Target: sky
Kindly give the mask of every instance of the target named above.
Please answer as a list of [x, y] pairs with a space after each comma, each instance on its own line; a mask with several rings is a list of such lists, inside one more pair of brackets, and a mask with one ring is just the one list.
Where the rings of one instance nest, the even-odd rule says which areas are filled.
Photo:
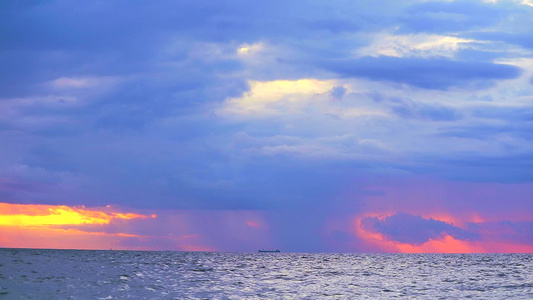
[[533, 0], [458, 1], [454, 0], [263, 1], [19, 0], [5, 0], [0, 2], [0, 247], [206, 251], [253, 251], [269, 249], [297, 252], [533, 252], [533, 20]]

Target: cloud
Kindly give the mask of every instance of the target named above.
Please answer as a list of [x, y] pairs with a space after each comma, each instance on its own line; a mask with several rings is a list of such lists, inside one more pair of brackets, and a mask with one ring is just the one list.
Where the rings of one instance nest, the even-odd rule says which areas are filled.
[[61, 88], [70, 88], [68, 87], [79, 88], [88, 87], [93, 85], [97, 83], [90, 79], [86, 79], [68, 78], [63, 77], [55, 80], [51, 83], [56, 87]]
[[393, 35], [386, 33], [374, 35], [372, 44], [368, 46], [359, 48], [356, 53], [359, 57], [368, 56], [377, 57], [381, 56], [404, 57], [416, 56], [417, 57], [444, 57], [453, 58], [456, 52], [461, 49], [468, 48], [468, 44], [477, 42], [475, 40], [465, 39], [449, 36], [445, 36], [425, 34], [401, 35]]
[[531, 252], [531, 221], [506, 221], [490, 222], [485, 221], [478, 215], [475, 222], [465, 222], [457, 218], [436, 213], [434, 217], [427, 217], [401, 212], [381, 214], [370, 214], [357, 219], [354, 224], [356, 236], [362, 239], [365, 243], [383, 251], [418, 252], [444, 252], [449, 253], [482, 252]]
[[533, 6], [533, 1], [529, 0], [520, 0], [516, 1], [524, 5]]
[[335, 88], [337, 83], [334, 81], [323, 81], [312, 79], [302, 79], [294, 81], [284, 80], [262, 82], [254, 81], [249, 81], [250, 91], [240, 98], [227, 99], [227, 105], [220, 113], [228, 113], [246, 115], [246, 114], [265, 115], [279, 113], [289, 113], [293, 111], [297, 112], [302, 102], [305, 103], [311, 101], [320, 101], [319, 96], [325, 94]]
[[487, 81], [517, 78], [521, 73], [519, 68], [509, 65], [497, 64], [482, 62], [464, 62], [451, 60], [441, 59], [401, 58], [382, 56], [384, 57], [365, 57], [357, 59], [321, 62], [320, 65], [327, 70], [337, 73], [343, 78], [358, 77], [381, 81], [387, 81], [408, 84], [416, 87], [428, 89], [445, 89], [453, 87], [464, 87], [477, 81]]
[[59, 248], [96, 249], [108, 248], [109, 245], [117, 245], [123, 238], [143, 237], [137, 234], [122, 231], [114, 232], [106, 232], [106, 227], [126, 221], [127, 222], [138, 219], [144, 220], [158, 217], [154, 214], [146, 215], [129, 212], [121, 212], [109, 206], [104, 208], [90, 209], [83, 207], [77, 207], [45, 205], [27, 205], [0, 203], [0, 226], [4, 234], [0, 242], [3, 247], [36, 247]]
[[241, 46], [237, 49], [237, 53], [241, 56], [246, 57], [254, 56], [264, 48], [264, 46], [262, 43], [248, 44], [244, 43], [246, 44], [239, 45]]
[[491, 241], [495, 241], [519, 244], [530, 245], [533, 238], [533, 221], [521, 221], [515, 222], [507, 220], [496, 222], [468, 223], [467, 226], [467, 230], [474, 232], [478, 232], [486, 236], [485, 239]]
[[334, 99], [341, 100], [348, 90], [347, 88], [341, 85], [340, 86], [336, 86], [334, 87], [330, 90], [330, 94]]
[[381, 220], [376, 217], [370, 217], [362, 219], [362, 224], [363, 228], [383, 234], [389, 239], [403, 243], [419, 245], [429, 241], [443, 238], [446, 234], [460, 240], [474, 240], [479, 239], [479, 235], [464, 230], [442, 221], [431, 219], [425, 219], [421, 217], [405, 213], [396, 213], [396, 214], [386, 217]]
[[[456, 232], [412, 207], [442, 204], [442, 212], [449, 206], [459, 211], [458, 199], [474, 199], [461, 205], [479, 207], [483, 212], [507, 211], [506, 217], [490, 220], [517, 222], [516, 215], [529, 209], [523, 195], [531, 194], [531, 102], [533, 97], [531, 50], [531, 7], [520, 1], [351, 1], [337, 2], [309, 1], [253, 3], [241, 0], [210, 3], [199, 1], [155, 1], [132, 5], [127, 1], [72, 3], [59, 0], [42, 1], [5, 1], [1, 3], [0, 36], [0, 158], [0, 198], [12, 203], [99, 207], [115, 204], [142, 210], [158, 210], [156, 219], [131, 220], [132, 231], [122, 231], [122, 218], [101, 231], [84, 228], [87, 237], [105, 237], [100, 233], [135, 234], [122, 244], [137, 247], [149, 244], [178, 249], [233, 249], [222, 241], [224, 234], [231, 234], [233, 243], [244, 249], [254, 249], [266, 235], [266, 228], [272, 229], [272, 241], [295, 250], [360, 250], [347, 231], [350, 216], [364, 210], [369, 192], [375, 199], [388, 198], [383, 205], [424, 218], [404, 220], [428, 227], [429, 232], [419, 234], [419, 240], [437, 235], [441, 228], [463, 250], [469, 250]], [[431, 188], [437, 190], [455, 184], [486, 184], [475, 193], [464, 187], [451, 198], [442, 193], [439, 199], [409, 194], [405, 201], [386, 197], [386, 191], [360, 188], [367, 179], [383, 184], [392, 179], [416, 180], [429, 175], [441, 180]], [[159, 238], [163, 228], [183, 228], [174, 232], [176, 238]], [[327, 222], [335, 217], [341, 220], [324, 233]], [[80, 233], [78, 228], [59, 228], [72, 236]], [[476, 198], [479, 193], [490, 198], [490, 205]], [[411, 210], [395, 205], [412, 201]], [[414, 192], [423, 188], [405, 183]], [[225, 215], [225, 211], [254, 213]], [[507, 191], [485, 195], [494, 189]], [[180, 221], [172, 222], [174, 212]]]
[[215, 251], [219, 250], [232, 251], [254, 251], [266, 247], [275, 247], [270, 237], [270, 226], [263, 214], [251, 211], [231, 211], [135, 210], [110, 206], [93, 208], [46, 205], [27, 205], [0, 203], [0, 227], [4, 235], [0, 238], [0, 247], [37, 247], [79, 249], [110, 249], [167, 250], [194, 251]]
[[519, 11], [519, 8], [509, 2], [502, 1], [491, 3], [479, 1], [424, 1], [426, 2], [416, 3], [407, 9], [407, 15], [401, 19], [405, 27], [404, 31], [417, 32], [446, 33], [449, 32], [459, 32], [478, 29], [492, 26], [505, 18], [508, 14]]
[[440, 105], [433, 105], [421, 103], [417, 103], [409, 99], [395, 98], [389, 99], [389, 104], [393, 112], [399, 116], [406, 119], [413, 118], [417, 118], [436, 121], [452, 121], [457, 120], [462, 118], [461, 113], [453, 108], [447, 107]]
[[125, 213], [113, 212], [109, 213], [95, 210], [88, 210], [83, 207], [79, 208], [73, 208], [65, 206], [33, 205], [21, 205], [0, 203], [2, 215], [0, 218], [0, 226], [39, 226], [62, 225], [101, 225], [108, 224], [115, 219], [131, 219], [140, 218], [145, 219], [149, 217], [155, 218], [157, 215], [148, 216], [132, 213]]

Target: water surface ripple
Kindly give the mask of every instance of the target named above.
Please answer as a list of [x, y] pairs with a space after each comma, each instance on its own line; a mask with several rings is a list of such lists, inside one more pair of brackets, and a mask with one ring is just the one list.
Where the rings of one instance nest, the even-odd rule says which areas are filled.
[[388, 299], [401, 298], [446, 299], [468, 298], [473, 299], [533, 299], [533, 254], [328, 254], [294, 253], [232, 253], [108, 251], [21, 249], [0, 249], [0, 299], [215, 299]]

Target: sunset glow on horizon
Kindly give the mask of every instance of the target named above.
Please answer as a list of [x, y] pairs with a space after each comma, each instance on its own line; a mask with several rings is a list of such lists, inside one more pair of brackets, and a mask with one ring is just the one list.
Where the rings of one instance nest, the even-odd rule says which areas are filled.
[[136, 234], [119, 232], [104, 232], [97, 230], [118, 220], [128, 221], [126, 220], [156, 218], [156, 214], [146, 215], [131, 213], [123, 213], [115, 211], [110, 207], [88, 209], [82, 206], [75, 207], [47, 205], [16, 204], [0, 203], [0, 228], [3, 234], [0, 240], [0, 247], [45, 248], [90, 249], [108, 249], [110, 245], [117, 245], [112, 239], [121, 238], [144, 237]]
[[[127, 213], [107, 212], [95, 209], [87, 209], [83, 206], [77, 207], [70, 207], [63, 205], [58, 206], [48, 205], [28, 205], [0, 203], [0, 226], [14, 226], [18, 227], [33, 226], [66, 225], [101, 225], [108, 224], [115, 219], [139, 219], [156, 218], [157, 216], [153, 214], [149, 216], [131, 213]], [[109, 210], [110, 206], [105, 209]]]
[[[410, 243], [394, 240], [382, 233], [365, 228], [362, 223], [363, 218], [376, 218], [382, 222], [392, 216], [398, 213], [373, 213], [353, 218], [354, 234], [366, 243], [370, 244], [384, 252], [415, 253], [529, 253], [533, 252], [533, 245], [528, 244], [528, 240], [521, 244], [510, 242], [498, 241], [494, 241], [489, 238], [481, 236], [479, 240], [462, 240], [454, 237], [444, 231], [438, 232], [436, 236], [419, 243]], [[464, 224], [468, 222], [467, 220], [459, 220], [455, 217], [444, 214], [429, 216], [423, 217], [423, 219], [439, 221], [451, 225]], [[472, 219], [480, 221], [479, 216], [476, 215]], [[423, 228], [411, 228], [415, 231]], [[480, 224], [484, 222], [471, 222]], [[459, 226], [456, 228], [463, 228], [463, 226]], [[505, 234], [505, 232], [499, 234]]]
[[[0, 240], [0, 247], [17, 248], [95, 249], [166, 250], [195, 251], [217, 251], [216, 247], [196, 233], [177, 235], [157, 235], [143, 234], [141, 228], [145, 226], [151, 226], [149, 222], [157, 222], [157, 214], [122, 212], [110, 206], [99, 208], [74, 207], [47, 205], [29, 205], [0, 203], [0, 231], [4, 232]], [[385, 224], [390, 217], [402, 214], [397, 212], [382, 212], [380, 213], [367, 213], [353, 219], [353, 229], [347, 228], [345, 232], [352, 232], [361, 243], [380, 252], [421, 253], [508, 253], [533, 252], [533, 245], [491, 240], [482, 237], [478, 240], [461, 240], [443, 231], [420, 243], [398, 242], [386, 234], [363, 226], [363, 220], [373, 218]], [[475, 213], [470, 219], [463, 220], [445, 213], [419, 216], [408, 215], [419, 220], [434, 221], [466, 230], [466, 224], [483, 224], [483, 219]], [[241, 228], [249, 227], [256, 230], [266, 227], [263, 221], [255, 216], [255, 220], [250, 220], [244, 219]], [[175, 240], [173, 248], [156, 246], [155, 240]], [[135, 244], [122, 244], [120, 242], [132, 238], [139, 241]], [[188, 212], [181, 212], [177, 214], [172, 214], [166, 217], [177, 218]], [[131, 221], [143, 222], [135, 225]], [[424, 227], [411, 228], [415, 231]]]
[[[0, 203], [0, 247], [17, 248], [92, 249], [161, 250], [192, 251], [217, 251], [216, 247], [206, 243], [205, 238], [191, 230], [194, 220], [198, 218], [206, 218], [197, 212], [175, 211], [168, 213], [163, 217], [167, 220], [160, 220], [159, 216], [151, 212], [131, 213], [111, 206], [87, 208], [83, 206], [71, 207], [63, 205], [44, 205]], [[240, 226], [244, 230], [250, 228], [264, 232], [266, 224], [260, 218], [245, 212], [231, 212], [232, 218], [243, 218], [240, 222], [233, 221], [226, 216], [211, 216], [218, 219], [228, 221], [233, 230], [238, 230], [235, 226]], [[169, 227], [167, 232], [162, 234], [160, 230], [161, 226]], [[155, 233], [145, 228], [156, 228]]]

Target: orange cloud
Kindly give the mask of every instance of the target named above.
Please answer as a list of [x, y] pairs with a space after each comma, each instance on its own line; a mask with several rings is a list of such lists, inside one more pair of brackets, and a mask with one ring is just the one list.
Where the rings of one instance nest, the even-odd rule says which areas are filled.
[[3, 233], [0, 243], [0, 247], [25, 248], [43, 248], [66, 249], [121, 249], [120, 243], [123, 239], [141, 237], [137, 235], [121, 233], [88, 232], [72, 228], [65, 229], [56, 227], [39, 226], [21, 227], [11, 226], [9, 227], [0, 227]]
[[87, 225], [91, 224], [98, 225], [108, 224], [115, 219], [135, 219], [137, 218], [144, 219], [157, 216], [154, 215], [150, 216], [131, 213], [111, 213], [95, 210], [90, 210], [83, 207], [54, 206], [48, 205], [25, 205], [0, 203], [0, 226], [39, 226], [62, 225]]
[[[144, 236], [127, 233], [110, 233], [98, 230], [98, 228], [110, 224], [115, 220], [127, 220], [156, 218], [156, 215], [147, 215], [132, 213], [115, 212], [112, 207], [88, 209], [82, 206], [77, 207], [46, 205], [28, 205], [0, 203], [0, 228], [2, 235], [0, 242], [0, 247], [47, 248], [105, 249], [111, 246], [119, 247], [121, 239], [130, 238], [140, 238]], [[92, 231], [82, 231], [80, 226], [92, 226]]]
[[120, 211], [116, 208], [111, 206], [95, 208], [87, 208], [83, 206], [29, 205], [0, 203], [0, 247], [19, 248], [87, 249], [100, 249], [157, 250], [206, 251], [216, 251], [216, 248], [206, 245], [203, 237], [196, 233], [192, 232], [184, 218], [187, 213], [178, 211], [158, 211], [165, 216], [162, 218], [155, 214], [149, 213], [144, 214]]
[[[404, 243], [388, 239], [384, 234], [365, 229], [362, 224], [363, 219], [369, 217], [375, 217], [381, 220], [394, 214], [393, 212], [385, 212], [383, 213], [372, 213], [356, 216], [353, 220], [352, 232], [361, 239], [368, 245], [375, 249], [385, 252], [416, 253], [469, 253], [506, 252], [517, 253], [522, 252], [529, 253], [533, 252], [533, 245], [522, 245], [499, 241], [493, 241], [481, 239], [478, 241], [459, 240], [447, 234], [437, 239], [430, 239], [421, 245]], [[440, 213], [436, 214], [422, 214], [423, 219], [432, 219], [448, 223], [460, 228], [466, 223], [481, 223], [485, 220], [479, 214], [473, 213], [466, 219], [461, 219], [445, 213]]]

